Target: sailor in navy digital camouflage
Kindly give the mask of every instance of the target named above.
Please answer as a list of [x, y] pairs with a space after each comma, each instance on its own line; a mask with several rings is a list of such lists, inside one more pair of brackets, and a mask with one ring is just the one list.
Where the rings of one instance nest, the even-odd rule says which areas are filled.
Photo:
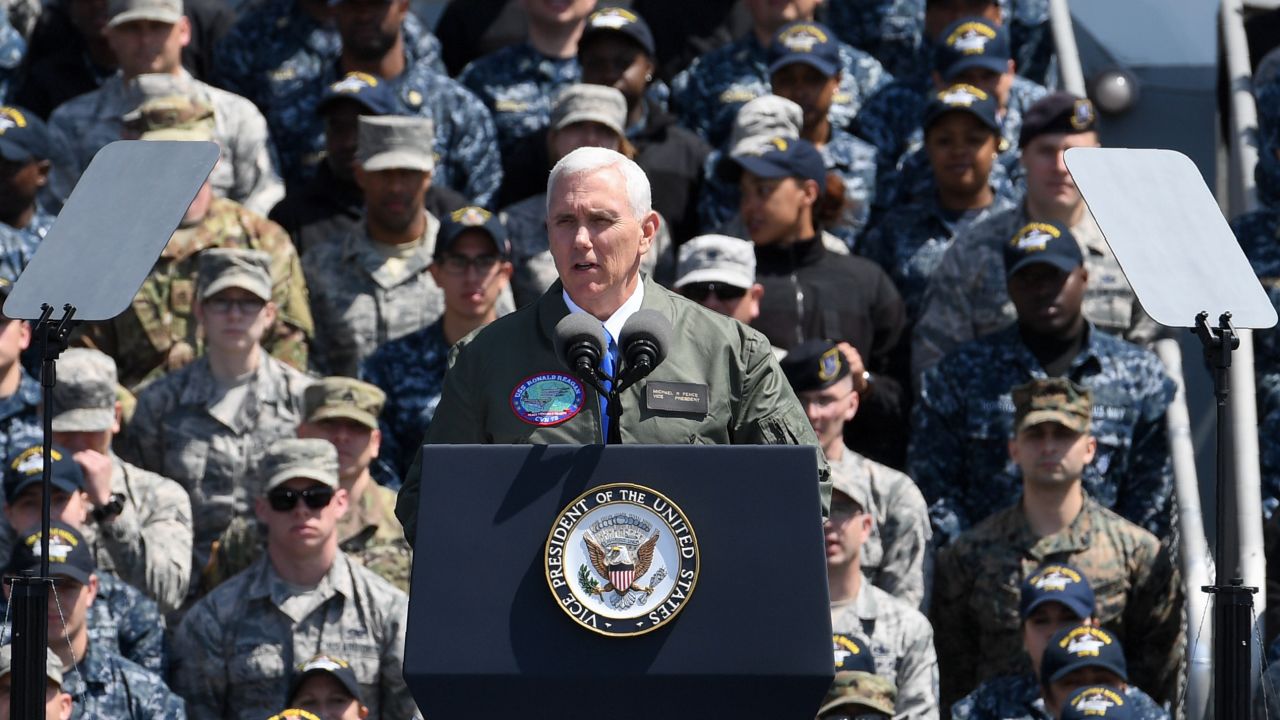
[[827, 0], [825, 22], [842, 41], [869, 53], [879, 61], [886, 71], [899, 78], [915, 76], [927, 72], [928, 54], [923, 51], [922, 41], [925, 0]]
[[[264, 113], [299, 87], [320, 85], [318, 78], [328, 71], [341, 55], [341, 37], [331, 21], [316, 19], [301, 0], [267, 0], [256, 3], [244, 3], [236, 22], [219, 41], [214, 54], [213, 79], [222, 87], [252, 100]], [[423, 62], [444, 74], [440, 43], [415, 14], [409, 13], [402, 26], [406, 59], [409, 64]]]
[[[770, 92], [768, 48], [762, 38], [772, 39], [773, 34], [785, 23], [781, 22], [772, 27], [761, 27], [758, 23], [756, 29], [726, 46], [704, 54], [673, 80], [671, 101], [674, 111], [684, 125], [701, 135], [714, 147], [723, 147], [737, 113], [744, 103]], [[870, 96], [893, 79], [872, 56], [845, 43], [839, 43], [840, 83], [832, 103], [830, 117], [833, 126], [850, 130], [854, 119]], [[834, 36], [830, 29], [811, 21], [793, 24], [788, 29], [795, 42], [826, 41]]]
[[[343, 74], [343, 69], [350, 69], [351, 62], [345, 59], [323, 64], [302, 83], [279, 89], [273, 102], [265, 110], [286, 179], [293, 184], [305, 180], [314, 174], [324, 148], [322, 119], [317, 111], [329, 87], [337, 82], [389, 83], [398, 107], [391, 114], [425, 117], [433, 121], [435, 128], [435, 149], [438, 159], [433, 181], [456, 190], [478, 203], [485, 204], [491, 200], [501, 181], [502, 173], [496, 133], [489, 114], [479, 99], [460, 84], [438, 70], [439, 58], [413, 58], [407, 35], [408, 2], [403, 2], [395, 9], [405, 18], [393, 37], [384, 39], [390, 47], [386, 53], [405, 52], [404, 67], [395, 77], [377, 77], [368, 73]], [[339, 16], [350, 9], [338, 3]]]
[[[1040, 682], [1034, 674], [1006, 675], [986, 682], [967, 696], [951, 705], [951, 720], [1053, 720], [1053, 716], [1045, 706]], [[1122, 692], [1128, 701], [1135, 720], [1169, 720], [1170, 714], [1146, 693], [1135, 686], [1129, 685]]]
[[[29, 346], [32, 336], [30, 325], [26, 321], [0, 316], [0, 357], [5, 358], [0, 364], [0, 385], [16, 380], [17, 387], [10, 395], [0, 397], [0, 457], [8, 458], [19, 450], [42, 442], [43, 434], [37, 410], [42, 398], [42, 390], [39, 382], [26, 372], [18, 360], [20, 353]], [[7, 297], [13, 286], [8, 280], [0, 277], [0, 306]]]
[[[1035, 378], [1061, 375], [1093, 390], [1093, 433], [1098, 443], [1096, 460], [1085, 468], [1083, 482], [1087, 493], [1102, 505], [1162, 537], [1167, 531], [1173, 474], [1164, 417], [1175, 387], [1155, 354], [1103, 332], [1082, 316], [1081, 305], [1087, 278], [1079, 245], [1066, 227], [1055, 223], [1030, 223], [1004, 245], [1004, 265], [1012, 297], [1015, 280], [1022, 287], [1013, 304], [1023, 303], [1015, 325], [960, 346], [922, 377], [919, 401], [913, 410], [908, 469], [930, 503], [931, 518], [942, 545], [1018, 494], [1021, 483], [1019, 468], [1008, 456], [1007, 443], [1012, 434], [1013, 408], [1009, 388]], [[1043, 288], [1052, 283], [1068, 289], [1049, 292]], [[1053, 313], [1037, 310], [1048, 303], [1056, 307]]]
[[0, 17], [0, 103], [8, 98], [18, 85], [19, 74], [26, 54], [26, 42], [21, 34], [11, 23], [7, 12], [1, 12]]
[[48, 129], [42, 120], [29, 110], [15, 106], [0, 106], [0, 157], [5, 161], [0, 168], [0, 278], [13, 282], [30, 261], [41, 241], [53, 223], [53, 216], [43, 210], [38, 200], [38, 194], [47, 186], [51, 154]]
[[699, 221], [704, 232], [718, 232], [739, 215], [739, 186], [720, 176], [728, 169], [722, 165], [735, 156], [744, 154], [771, 138], [778, 137], [792, 138], [800, 136], [803, 122], [803, 109], [793, 101], [771, 94], [765, 94], [744, 103], [736, 114], [729, 137], [723, 149], [713, 149], [704, 161], [703, 180], [698, 202]]

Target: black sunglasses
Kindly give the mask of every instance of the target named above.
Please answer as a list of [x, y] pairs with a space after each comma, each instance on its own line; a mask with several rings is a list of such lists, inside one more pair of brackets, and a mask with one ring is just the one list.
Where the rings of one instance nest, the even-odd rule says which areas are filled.
[[742, 298], [747, 293], [747, 289], [716, 282], [705, 282], [703, 283], [692, 283], [684, 286], [679, 290], [684, 296], [696, 302], [704, 302], [709, 296], [713, 295], [721, 301], [732, 301]]
[[277, 488], [267, 492], [267, 499], [272, 509], [278, 512], [289, 512], [295, 508], [299, 499], [303, 501], [309, 509], [318, 510], [327, 506], [335, 495], [335, 489], [327, 487], [314, 487], [303, 490], [295, 490], [287, 488]]

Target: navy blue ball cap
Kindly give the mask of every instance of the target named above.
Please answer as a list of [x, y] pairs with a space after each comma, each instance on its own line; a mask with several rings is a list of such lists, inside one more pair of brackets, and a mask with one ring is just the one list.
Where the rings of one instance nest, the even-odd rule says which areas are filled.
[[1083, 265], [1083, 256], [1078, 243], [1068, 228], [1056, 222], [1031, 222], [1021, 228], [1011, 241], [1005, 245], [1003, 256], [1007, 279], [1023, 268], [1036, 263], [1045, 263], [1057, 267], [1065, 272], [1069, 272]]
[[1136, 715], [1124, 692], [1118, 688], [1105, 685], [1090, 685], [1078, 689], [1069, 694], [1060, 713], [1060, 720], [1128, 720]]
[[960, 112], [972, 115], [997, 134], [1002, 130], [997, 115], [999, 107], [995, 98], [979, 88], [965, 84], [956, 84], [936, 93], [925, 109], [922, 125], [926, 132], [943, 116], [952, 112]]
[[732, 157], [733, 163], [743, 170], [759, 177], [773, 179], [789, 177], [816, 181], [821, 188], [826, 181], [826, 166], [822, 156], [815, 146], [805, 140], [797, 138], [787, 138], [778, 136], [767, 140], [745, 152]]
[[461, 234], [469, 230], [480, 230], [489, 235], [501, 257], [506, 258], [511, 255], [511, 248], [507, 232], [497, 215], [486, 209], [475, 206], [467, 206], [454, 211], [442, 219], [437, 236], [434, 257], [439, 258], [452, 249]]
[[840, 51], [840, 44], [833, 32], [823, 24], [807, 21], [800, 21], [786, 24], [776, 32], [769, 49], [769, 71], [771, 75], [786, 66], [796, 63], [804, 63], [816, 69], [829, 78], [841, 70]]
[[[87, 542], [78, 529], [57, 521], [51, 521], [48, 543], [49, 574], [54, 577], [67, 577], [81, 584], [88, 584], [92, 575], [96, 572], [96, 564]], [[19, 539], [13, 548], [11, 560], [5, 574], [11, 576], [18, 576], [40, 570], [43, 548], [43, 532], [39, 527]]]
[[1109, 631], [1087, 624], [1064, 628], [1053, 635], [1045, 649], [1040, 670], [1042, 684], [1046, 685], [1061, 680], [1075, 670], [1088, 667], [1099, 668], [1113, 672], [1122, 682], [1128, 682], [1126, 661], [1120, 641]]
[[1008, 63], [1012, 56], [1008, 32], [1004, 28], [983, 17], [967, 17], [955, 21], [943, 31], [939, 48], [935, 57], [935, 68], [945, 81], [950, 82], [959, 74], [972, 68], [981, 68], [1004, 74], [1008, 69]]
[[[6, 503], [12, 503], [29, 487], [42, 482], [44, 453], [42, 444], [35, 444], [24, 448], [7, 458], [4, 476], [4, 494]], [[56, 489], [70, 493], [84, 489], [83, 472], [68, 450], [54, 444], [51, 449], [50, 457], [51, 485]]]
[[1037, 608], [1049, 602], [1057, 602], [1065, 606], [1082, 621], [1090, 618], [1094, 614], [1096, 600], [1094, 592], [1088, 580], [1082, 572], [1073, 566], [1063, 563], [1043, 565], [1035, 570], [1022, 584], [1020, 590], [1020, 616], [1024, 621]]
[[833, 633], [834, 668], [837, 672], [860, 671], [875, 674], [876, 670], [874, 658], [866, 640], [862, 637], [845, 633]]
[[396, 114], [397, 105], [393, 92], [385, 80], [363, 72], [350, 72], [346, 76], [327, 87], [316, 108], [317, 114], [323, 114], [334, 104], [340, 101], [352, 101], [362, 106], [369, 112], [361, 114], [384, 115]]
[[0, 107], [0, 156], [9, 161], [23, 163], [48, 159], [50, 155], [50, 140], [46, 124], [32, 112], [17, 106], [6, 105]]
[[656, 56], [656, 45], [651, 29], [642, 17], [629, 9], [618, 7], [602, 7], [593, 12], [588, 18], [579, 41], [580, 45], [593, 37], [608, 33], [616, 33], [627, 37], [639, 45], [651, 57]]

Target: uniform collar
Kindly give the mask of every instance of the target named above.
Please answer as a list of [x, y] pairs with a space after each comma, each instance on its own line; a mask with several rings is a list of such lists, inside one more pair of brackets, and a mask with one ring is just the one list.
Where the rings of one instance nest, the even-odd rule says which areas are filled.
[[1015, 506], [1004, 511], [1008, 542], [1013, 547], [1027, 548], [1027, 555], [1040, 564], [1055, 556], [1077, 553], [1088, 549], [1091, 545], [1094, 521], [1093, 516], [1098, 508], [1097, 502], [1085, 492], [1083, 504], [1079, 513], [1066, 528], [1052, 535], [1041, 537], [1035, 535], [1026, 519], [1021, 500]]
[[40, 384], [24, 370], [20, 368], [20, 381], [17, 390], [11, 395], [0, 399], [0, 419], [6, 419], [24, 412], [28, 410], [37, 408], [42, 397]]
[[854, 601], [854, 607], [855, 613], [860, 619], [874, 621], [878, 616], [878, 604], [875, 597], [870, 580], [863, 574], [861, 580], [859, 591]]
[[[250, 599], [268, 598], [278, 607], [289, 595], [288, 587], [275, 571], [268, 553], [264, 552], [260, 560], [261, 565], [246, 589], [245, 596]], [[345, 553], [338, 551], [329, 570], [314, 590], [318, 596], [326, 600], [334, 595], [341, 595], [350, 599], [354, 594], [348, 560]]]
[[[616, 343], [621, 336], [622, 329], [626, 322], [641, 308], [645, 294], [644, 278], [640, 277], [632, 294], [602, 325]], [[569, 312], [586, 312], [573, 301], [565, 289], [561, 286], [562, 298]]]
[[[1021, 338], [1018, 325], [1016, 321], [1008, 327], [993, 334], [993, 341], [1014, 347], [1015, 362], [1033, 378], [1043, 378], [1047, 376], [1039, 361]], [[1091, 371], [1100, 371], [1102, 363], [1099, 353], [1099, 333], [1093, 323], [1086, 320], [1085, 339], [1078, 354], [1073, 358], [1066, 374], [1069, 379], [1076, 380], [1083, 375], [1081, 371], [1087, 367]]]

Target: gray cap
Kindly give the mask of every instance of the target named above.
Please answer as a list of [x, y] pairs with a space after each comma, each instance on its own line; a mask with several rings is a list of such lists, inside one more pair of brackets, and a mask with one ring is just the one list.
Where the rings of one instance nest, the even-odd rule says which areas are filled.
[[299, 478], [311, 479], [336, 489], [339, 484], [338, 472], [339, 468], [336, 448], [331, 442], [321, 439], [283, 438], [271, 444], [261, 462], [260, 474], [265, 480], [263, 488], [264, 494], [290, 479]]
[[843, 463], [838, 465], [831, 465], [831, 476], [834, 490], [846, 495], [858, 504], [862, 510], [869, 512], [872, 508], [870, 481], [869, 475], [860, 464]]
[[559, 130], [576, 123], [593, 122], [603, 125], [614, 131], [620, 137], [625, 137], [627, 107], [625, 98], [620, 91], [612, 87], [592, 84], [574, 84], [563, 89], [557, 97], [553, 105], [550, 126], [553, 130]]
[[70, 348], [63, 353], [58, 363], [58, 380], [53, 391], [52, 428], [54, 432], [98, 432], [111, 430], [115, 422], [117, 371], [115, 363], [109, 356], [97, 350], [85, 348]]
[[716, 282], [746, 289], [751, 288], [755, 282], [756, 260], [754, 246], [750, 241], [725, 235], [709, 234], [693, 238], [684, 243], [679, 249], [675, 288], [680, 288], [691, 283]]
[[392, 169], [408, 169], [431, 173], [435, 166], [434, 146], [435, 142], [434, 125], [430, 119], [400, 116], [359, 116], [357, 147], [357, 158], [365, 171], [376, 171]]
[[109, 20], [107, 27], [115, 27], [124, 23], [141, 20], [149, 20], [171, 24], [177, 23], [183, 16], [183, 0], [109, 0], [108, 9]]
[[[46, 677], [61, 688], [63, 684], [62, 663], [52, 649], [46, 647]], [[0, 677], [11, 674], [13, 668], [12, 645], [6, 645], [0, 648]]]
[[740, 108], [733, 124], [728, 145], [730, 155], [737, 155], [757, 146], [762, 142], [777, 136], [790, 137], [799, 137], [803, 123], [803, 111], [799, 105], [788, 99], [775, 95], [765, 95], [751, 100]]
[[228, 288], [240, 288], [252, 293], [264, 301], [272, 300], [272, 284], [270, 274], [270, 256], [264, 251], [218, 248], [211, 248], [200, 253], [198, 269], [200, 286], [199, 299], [204, 300]]

